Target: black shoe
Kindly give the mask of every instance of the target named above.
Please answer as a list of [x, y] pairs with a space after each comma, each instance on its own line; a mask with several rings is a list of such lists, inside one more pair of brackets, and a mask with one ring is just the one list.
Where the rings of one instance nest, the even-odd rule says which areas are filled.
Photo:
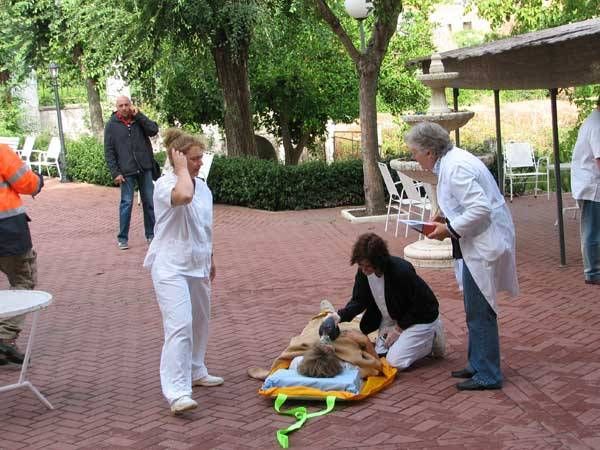
[[4, 355], [4, 360], [17, 364], [23, 364], [24, 359], [25, 355], [17, 350], [16, 345], [4, 344], [0, 344], [0, 355]]
[[496, 390], [502, 388], [502, 383], [498, 383], [486, 385], [480, 384], [470, 378], [469, 380], [464, 381], [456, 384], [456, 386], [459, 391], [463, 391], [467, 390], [471, 391], [478, 390]]
[[460, 370], [451, 372], [451, 376], [455, 378], [472, 378], [474, 374], [466, 369], [462, 369]]

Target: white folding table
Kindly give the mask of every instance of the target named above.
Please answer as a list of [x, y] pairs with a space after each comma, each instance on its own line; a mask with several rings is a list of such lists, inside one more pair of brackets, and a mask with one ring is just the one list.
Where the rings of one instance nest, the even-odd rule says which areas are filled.
[[17, 383], [4, 386], [0, 386], [0, 392], [3, 392], [20, 388], [25, 387], [29, 388], [47, 408], [54, 409], [50, 402], [44, 397], [32, 383], [26, 380], [28, 365], [33, 344], [36, 327], [40, 310], [47, 307], [52, 301], [52, 295], [46, 292], [31, 290], [0, 290], [0, 319], [5, 319], [28, 313], [33, 313], [32, 322], [24, 360], [22, 366], [18, 382]]

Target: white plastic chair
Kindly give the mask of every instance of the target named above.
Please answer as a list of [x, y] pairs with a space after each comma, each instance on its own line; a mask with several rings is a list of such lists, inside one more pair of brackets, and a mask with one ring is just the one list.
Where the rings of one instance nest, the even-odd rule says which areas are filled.
[[202, 159], [202, 163], [203, 163], [197, 176], [205, 181], [206, 181], [210, 172], [211, 167], [214, 157], [214, 153], [204, 152], [203, 155]]
[[[548, 199], [550, 199], [549, 184], [549, 166], [547, 157], [541, 157], [536, 160], [533, 148], [531, 144], [524, 142], [507, 142], [504, 147], [504, 170], [503, 185], [505, 186], [507, 177], [510, 184], [510, 200], [512, 203], [513, 197], [513, 182], [520, 179], [524, 182], [531, 177], [535, 178], [534, 197], [537, 197], [538, 185], [539, 178], [545, 178]], [[543, 172], [540, 168], [542, 161], [545, 161], [545, 169]]]
[[5, 144], [9, 146], [12, 150], [18, 153], [18, 151], [19, 137], [0, 137], [0, 144]]
[[38, 166], [38, 170], [41, 174], [42, 167], [46, 167], [48, 175], [50, 177], [50, 167], [56, 167], [58, 172], [58, 176], [62, 178], [59, 163], [59, 158], [61, 149], [60, 140], [58, 137], [52, 137], [49, 144], [47, 151], [40, 151], [38, 161], [32, 161], [31, 164]]
[[[423, 221], [425, 217], [425, 212], [428, 211], [431, 215], [431, 203], [429, 199], [426, 195], [422, 195], [419, 189], [421, 185], [420, 183], [416, 183], [415, 180], [398, 170], [397, 173], [403, 186], [404, 193], [407, 197], [404, 204], [408, 204], [408, 219], [410, 219], [412, 214], [416, 214], [419, 218], [419, 220]], [[408, 234], [408, 224], [405, 231], [405, 238]], [[421, 239], [423, 235], [419, 234], [419, 239]]]
[[[21, 158], [21, 159], [25, 161], [27, 165], [31, 166], [32, 162], [30, 157], [35, 153], [42, 153], [38, 150], [33, 149], [35, 143], [36, 137], [33, 135], [28, 135], [25, 140], [23, 146], [18, 152]], [[38, 158], [39, 160], [39, 155]]]
[[[562, 212], [563, 216], [568, 211], [573, 211], [572, 219], [576, 219], [577, 215], [579, 211], [579, 205], [577, 202], [572, 206], [567, 206], [562, 208]], [[558, 219], [554, 222], [554, 226], [558, 226]]]
[[399, 194], [397, 187], [402, 182], [394, 182], [387, 165], [381, 162], [378, 162], [378, 166], [384, 180], [389, 196], [385, 227], [385, 231], [387, 231], [389, 219], [392, 212], [392, 208], [395, 210], [397, 215], [395, 232], [394, 236], [397, 237], [398, 231], [399, 221], [402, 216], [409, 219], [409, 212], [402, 209], [403, 201], [403, 190]]

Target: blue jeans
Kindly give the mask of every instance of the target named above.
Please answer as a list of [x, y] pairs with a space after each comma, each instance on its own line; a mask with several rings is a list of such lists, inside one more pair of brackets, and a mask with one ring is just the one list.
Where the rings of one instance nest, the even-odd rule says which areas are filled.
[[463, 259], [463, 286], [464, 302], [468, 332], [468, 361], [467, 370], [474, 373], [473, 380], [479, 384], [484, 385], [502, 383], [502, 375], [500, 367], [500, 352], [498, 326], [496, 314], [489, 304], [473, 279], [468, 268]]
[[600, 281], [600, 202], [588, 200], [578, 200], [581, 211], [581, 222], [580, 226], [581, 242], [581, 249], [583, 258], [584, 272], [585, 279], [591, 281]]
[[147, 170], [135, 175], [125, 177], [125, 182], [121, 184], [121, 198], [119, 210], [119, 227], [118, 242], [127, 242], [128, 238], [133, 201], [135, 182], [140, 191], [143, 208], [145, 235], [147, 239], [153, 239], [155, 219], [153, 205], [153, 195], [154, 187], [151, 170]]

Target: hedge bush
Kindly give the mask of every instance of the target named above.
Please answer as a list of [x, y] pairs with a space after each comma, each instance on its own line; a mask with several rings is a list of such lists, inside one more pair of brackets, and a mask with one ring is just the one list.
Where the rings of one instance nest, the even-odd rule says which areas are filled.
[[[70, 180], [106, 186], [114, 186], [113, 180], [105, 161], [103, 144], [95, 137], [90, 136], [74, 141], [69, 141], [65, 144], [66, 148], [67, 176]], [[155, 153], [155, 159], [163, 166], [166, 156], [165, 152]]]
[[352, 205], [364, 204], [362, 160], [354, 160], [336, 162], [328, 165], [324, 162], [316, 161], [294, 166], [281, 165], [275, 162], [250, 158], [233, 158], [215, 157], [207, 182], [213, 193], [215, 203], [223, 203], [273, 211], [282, 210], [297, 210]]
[[[251, 158], [227, 158], [216, 156], [213, 161], [208, 183], [212, 191], [215, 202], [268, 210], [296, 210], [364, 204], [362, 160], [339, 161], [328, 166], [325, 162], [310, 162], [295, 166], [284, 166], [276, 162]], [[114, 186], [104, 158], [103, 144], [94, 137], [85, 137], [75, 141], [67, 141], [67, 175], [70, 180], [108, 186]], [[155, 153], [155, 158], [162, 167], [166, 158], [166, 152]]]

